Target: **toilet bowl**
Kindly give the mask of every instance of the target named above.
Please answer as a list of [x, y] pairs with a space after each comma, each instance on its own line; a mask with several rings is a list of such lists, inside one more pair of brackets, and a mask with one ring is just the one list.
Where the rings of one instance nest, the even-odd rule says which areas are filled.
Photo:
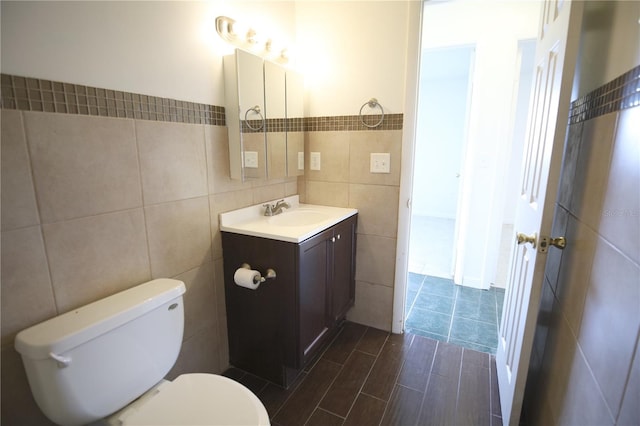
[[182, 345], [184, 322], [183, 294], [187, 291], [181, 281], [170, 279], [156, 279], [63, 314], [22, 331], [16, 336], [15, 347], [21, 355], [32, 394], [43, 413], [53, 422], [65, 426], [77, 426], [90, 424], [174, 426], [186, 425], [270, 425], [267, 411], [257, 397], [243, 385], [225, 377], [207, 373], [182, 374], [172, 381], [163, 380], [176, 361]]
[[248, 389], [235, 381], [225, 377], [211, 374], [194, 373], [181, 375], [171, 382], [164, 381], [135, 402], [109, 418], [107, 424], [112, 425], [135, 426], [150, 425], [158, 426], [193, 425], [269, 425], [268, 413], [258, 398]]

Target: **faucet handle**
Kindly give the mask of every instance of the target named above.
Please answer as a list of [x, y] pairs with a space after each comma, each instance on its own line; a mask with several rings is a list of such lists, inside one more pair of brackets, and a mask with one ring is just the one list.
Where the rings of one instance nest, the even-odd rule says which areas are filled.
[[273, 214], [273, 207], [272, 205], [267, 203], [268, 204], [263, 204], [263, 208], [264, 206], [265, 208], [264, 216], [272, 216]]

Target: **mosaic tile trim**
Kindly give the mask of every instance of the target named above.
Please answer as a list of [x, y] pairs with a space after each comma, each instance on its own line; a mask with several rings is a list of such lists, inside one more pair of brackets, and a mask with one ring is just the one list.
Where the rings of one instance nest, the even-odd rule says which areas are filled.
[[224, 107], [145, 95], [53, 81], [0, 74], [1, 108], [29, 111], [37, 111], [136, 119], [225, 126], [225, 111]]
[[569, 115], [569, 124], [574, 124], [592, 119], [609, 113], [640, 106], [640, 66], [637, 66], [608, 83], [596, 89], [582, 97], [572, 102]]
[[[381, 124], [377, 127], [371, 128], [365, 126], [358, 115], [346, 116], [314, 117], [308, 117], [304, 119], [304, 131], [357, 131], [370, 130], [374, 131], [381, 130], [401, 130], [403, 127], [403, 114], [385, 114]], [[381, 115], [365, 115], [363, 119], [368, 125], [374, 125], [380, 121]]]

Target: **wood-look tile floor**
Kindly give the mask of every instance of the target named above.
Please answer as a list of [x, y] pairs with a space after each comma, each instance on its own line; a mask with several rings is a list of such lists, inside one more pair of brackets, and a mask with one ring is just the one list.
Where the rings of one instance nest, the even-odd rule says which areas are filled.
[[301, 374], [295, 383], [287, 390], [236, 368], [229, 369], [223, 374], [247, 386], [260, 398], [269, 413], [273, 426], [313, 425], [355, 425], [359, 426], [388, 425], [501, 425], [500, 410], [494, 359], [491, 355], [412, 334], [396, 335], [354, 323], [346, 322], [338, 335], [316, 362]]

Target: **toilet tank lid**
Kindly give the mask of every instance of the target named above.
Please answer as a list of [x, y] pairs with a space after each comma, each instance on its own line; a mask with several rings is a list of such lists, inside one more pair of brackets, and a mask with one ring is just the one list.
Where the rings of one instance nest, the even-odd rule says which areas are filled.
[[128, 322], [185, 293], [186, 289], [184, 283], [178, 280], [162, 278], [150, 281], [73, 310], [21, 331], [15, 338], [15, 348], [22, 356], [33, 359], [41, 359], [48, 358], [50, 353], [61, 354]]

